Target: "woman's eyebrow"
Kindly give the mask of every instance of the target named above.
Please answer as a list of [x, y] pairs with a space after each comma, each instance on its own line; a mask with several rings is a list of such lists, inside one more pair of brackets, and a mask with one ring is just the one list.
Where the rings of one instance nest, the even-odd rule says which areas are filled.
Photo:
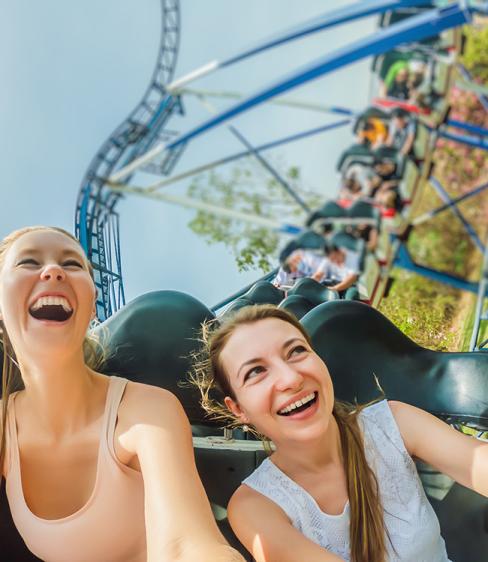
[[[38, 255], [43, 252], [41, 248], [26, 248], [19, 251], [19, 257], [25, 255], [25, 254], [34, 255]], [[65, 249], [61, 251], [61, 255], [63, 258], [69, 256], [77, 257], [79, 259], [83, 259], [80, 253], [77, 251], [73, 249]]]
[[258, 357], [256, 358], [250, 359], [241, 364], [241, 365], [238, 370], [237, 374], [237, 378], [239, 378], [241, 371], [243, 368], [254, 363], [256, 363], [262, 361], [262, 358]]
[[[238, 370], [237, 374], [237, 378], [239, 378], [242, 369], [247, 366], [255, 363], [263, 361], [263, 358], [259, 357], [257, 357], [248, 360], [241, 364], [241, 365]], [[305, 343], [305, 339], [298, 337], [294, 337], [285, 341], [282, 346], [282, 349], [284, 349], [291, 345], [293, 343], [297, 341], [299, 341]]]
[[297, 341], [299, 341], [305, 343], [305, 340], [302, 338], [298, 337], [294, 337], [285, 341], [282, 347], [284, 349], [293, 343]]

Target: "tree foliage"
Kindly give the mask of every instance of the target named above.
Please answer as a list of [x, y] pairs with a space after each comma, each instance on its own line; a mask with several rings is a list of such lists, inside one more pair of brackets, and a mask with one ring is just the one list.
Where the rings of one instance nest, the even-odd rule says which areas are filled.
[[462, 57], [462, 63], [469, 69], [476, 81], [486, 84], [488, 81], [488, 26], [484, 25], [480, 28], [470, 26], [465, 28], [464, 32], [466, 39], [463, 56]]
[[[214, 170], [196, 177], [188, 188], [188, 196], [217, 206], [235, 210], [250, 216], [262, 217], [295, 224], [302, 224], [305, 216], [303, 211], [292, 198], [275, 179], [270, 179], [251, 159], [247, 159], [237, 166], [220, 174]], [[234, 255], [239, 271], [259, 269], [264, 273], [269, 272], [274, 266], [280, 241], [279, 233], [269, 228], [254, 224], [204, 212], [200, 210], [188, 225], [195, 233], [203, 237], [209, 244], [224, 243]], [[291, 167], [286, 171], [285, 178], [290, 185], [312, 207], [319, 205], [320, 197], [312, 192], [304, 193], [300, 186], [301, 181], [299, 168]]]

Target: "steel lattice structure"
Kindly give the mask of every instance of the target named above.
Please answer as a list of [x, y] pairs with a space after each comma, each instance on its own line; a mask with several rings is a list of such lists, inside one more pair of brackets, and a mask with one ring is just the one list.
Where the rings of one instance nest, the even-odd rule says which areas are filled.
[[[166, 86], [173, 78], [178, 53], [180, 30], [180, 11], [179, 0], [161, 0], [162, 10], [161, 14], [162, 24], [161, 42], [156, 65], [150, 84], [141, 101], [129, 115], [114, 131], [100, 148], [91, 163], [83, 179], [77, 202], [75, 220], [75, 232], [94, 268], [96, 285], [98, 289], [97, 315], [100, 320], [104, 320], [123, 305], [125, 301], [122, 279], [119, 231], [119, 216], [115, 209], [121, 194], [115, 193], [106, 186], [106, 179], [120, 168], [128, 164], [151, 148], [154, 144], [171, 138], [172, 133], [165, 128], [174, 112], [182, 113], [180, 98], [167, 92]], [[158, 173], [168, 173], [181, 153], [182, 149], [172, 152], [158, 167]]]

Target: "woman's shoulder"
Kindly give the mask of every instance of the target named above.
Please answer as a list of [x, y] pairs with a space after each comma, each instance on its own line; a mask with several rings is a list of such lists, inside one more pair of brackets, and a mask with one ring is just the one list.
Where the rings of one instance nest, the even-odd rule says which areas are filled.
[[120, 422], [130, 425], [141, 423], [155, 423], [159, 425], [177, 420], [182, 421], [187, 419], [182, 406], [177, 397], [171, 392], [163, 388], [138, 382], [128, 381], [119, 408], [118, 417]]
[[263, 513], [263, 510], [273, 510], [285, 519], [289, 521], [288, 517], [280, 505], [259, 491], [251, 487], [245, 483], [242, 483], [233, 494], [230, 499], [227, 508], [229, 520], [234, 522], [238, 519], [247, 519], [246, 514], [254, 514], [254, 519], [257, 513]]

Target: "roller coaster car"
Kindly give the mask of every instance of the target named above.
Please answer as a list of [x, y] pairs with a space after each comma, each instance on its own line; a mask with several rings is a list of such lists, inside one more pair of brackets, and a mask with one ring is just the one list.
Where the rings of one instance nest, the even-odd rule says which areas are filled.
[[[383, 13], [380, 18], [379, 25], [381, 27], [385, 27], [389, 26], [426, 11], [431, 10], [436, 8], [436, 2], [430, 2], [423, 6], [403, 8]], [[455, 30], [450, 29], [445, 31], [438, 35], [427, 38], [419, 42], [420, 45], [427, 45], [437, 50], [448, 50], [453, 48], [456, 44]]]
[[[412, 115], [416, 125], [413, 152], [414, 156], [417, 161], [423, 161], [426, 157], [430, 139], [430, 132], [428, 127], [423, 122]], [[374, 117], [382, 120], [387, 128], [391, 118], [391, 110], [375, 106], [371, 106], [357, 116], [352, 132], [357, 133], [368, 118]], [[401, 158], [394, 150], [390, 148], [390, 154], [385, 156], [391, 156], [398, 160], [397, 164], [399, 167], [399, 175], [402, 175], [400, 163]], [[372, 151], [375, 156], [380, 156], [379, 152], [390, 147], [382, 146], [380, 148]], [[347, 169], [347, 166], [342, 165], [337, 169]], [[392, 107], [398, 107], [399, 104], [392, 104]], [[342, 161], [344, 154], [340, 158], [339, 164]]]
[[337, 163], [336, 168], [338, 172], [343, 173], [353, 164], [360, 164], [370, 166], [372, 166], [374, 162], [374, 155], [371, 149], [366, 145], [357, 143], [351, 146], [342, 153]]
[[[415, 344], [376, 310], [364, 304], [350, 301], [333, 301], [319, 305], [303, 316], [302, 323], [311, 335], [314, 347], [327, 365], [333, 379], [337, 398], [362, 403], [378, 397], [378, 391], [373, 375], [377, 377], [388, 399], [400, 400], [424, 409], [452, 424], [468, 425], [488, 432], [488, 353], [445, 353], [430, 351]], [[213, 313], [193, 297], [173, 291], [160, 291], [137, 298], [104, 323], [98, 330], [107, 334], [109, 358], [104, 373], [115, 373], [133, 380], [169, 389], [180, 398], [196, 435], [211, 434], [206, 437], [194, 437], [196, 462], [219, 525], [227, 538], [243, 552], [227, 523], [225, 508], [232, 493], [265, 457], [261, 443], [253, 440], [224, 439], [222, 429], [206, 417], [199, 406], [197, 393], [181, 384], [190, 366], [191, 353], [199, 347], [196, 338], [201, 322], [214, 317]], [[488, 549], [488, 500], [456, 484], [423, 465], [418, 469], [427, 493], [438, 515], [450, 558], [458, 562], [485, 562]], [[0, 538], [3, 559], [18, 562], [31, 562], [37, 559], [27, 551], [10, 518], [4, 492], [1, 499]]]

